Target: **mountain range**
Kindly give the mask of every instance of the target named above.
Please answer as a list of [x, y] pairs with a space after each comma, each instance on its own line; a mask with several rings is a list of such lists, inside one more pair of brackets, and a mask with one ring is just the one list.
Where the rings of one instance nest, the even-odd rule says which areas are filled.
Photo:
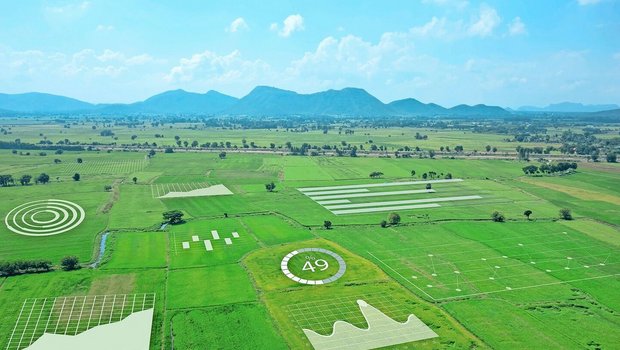
[[[265, 86], [257, 86], [247, 95], [239, 99], [212, 90], [203, 94], [178, 90], [167, 91], [153, 96], [143, 101], [127, 104], [93, 104], [68, 97], [35, 92], [19, 94], [0, 94], [0, 113], [5, 114], [9, 113], [34, 114], [103, 114], [107, 115], [148, 114], [168, 114], [236, 115], [259, 116], [314, 115], [335, 116], [447, 116], [480, 117], [507, 116], [513, 112], [500, 107], [481, 104], [472, 106], [464, 104], [449, 108], [432, 103], [424, 103], [412, 98], [402, 99], [385, 104], [365, 90], [357, 88], [346, 88], [339, 90], [330, 90], [308, 94], [302, 94], [292, 91]], [[564, 103], [550, 106], [545, 108], [564, 108], [557, 111], [568, 111], [572, 105], [575, 108], [602, 110], [603, 106], [586, 106], [579, 104]], [[544, 111], [534, 109], [537, 107], [522, 107], [517, 111]], [[608, 105], [609, 109], [619, 108], [615, 105]]]
[[551, 104], [545, 107], [525, 106], [520, 107], [517, 109], [518, 111], [539, 112], [549, 112], [572, 113], [588, 113], [606, 111], [620, 108], [620, 106], [613, 104], [591, 105], [585, 105], [580, 103], [564, 102], [563, 103]]

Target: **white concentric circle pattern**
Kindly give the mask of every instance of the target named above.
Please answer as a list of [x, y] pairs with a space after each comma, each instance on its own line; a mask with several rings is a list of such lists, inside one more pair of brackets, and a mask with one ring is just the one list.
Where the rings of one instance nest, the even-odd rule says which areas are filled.
[[[20, 205], [11, 210], [5, 217], [5, 223], [8, 229], [20, 235], [33, 236], [51, 236], [69, 231], [81, 224], [85, 217], [85, 213], [82, 207], [75, 203], [69, 201], [57, 199], [47, 199], [28, 202]], [[43, 218], [44, 215], [49, 218]]]

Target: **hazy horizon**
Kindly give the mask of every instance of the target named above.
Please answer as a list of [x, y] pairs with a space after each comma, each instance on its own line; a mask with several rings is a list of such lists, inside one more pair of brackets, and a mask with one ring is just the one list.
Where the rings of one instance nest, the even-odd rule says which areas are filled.
[[260, 84], [305, 93], [348, 87], [361, 87], [384, 102], [407, 98], [449, 106], [480, 103], [515, 108], [525, 105], [544, 106], [567, 101], [586, 104], [620, 104], [620, 43], [616, 38], [620, 34], [619, 7], [617, 0], [570, 0], [520, 3], [500, 1], [428, 0], [406, 2], [331, 2], [296, 3], [291, 1], [244, 4], [185, 2], [180, 6], [172, 2], [154, 3], [139, 1], [129, 3], [93, 1], [40, 1], [0, 4], [2, 30], [0, 34], [0, 82], [3, 93], [41, 92], [66, 96], [93, 103], [127, 103], [139, 101], [164, 91], [178, 89], [202, 93], [212, 90], [240, 98]]

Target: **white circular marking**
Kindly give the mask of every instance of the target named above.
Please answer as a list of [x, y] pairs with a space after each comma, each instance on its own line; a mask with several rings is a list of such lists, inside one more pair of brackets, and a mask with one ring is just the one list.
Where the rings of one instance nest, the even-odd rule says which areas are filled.
[[[81, 224], [85, 217], [85, 212], [82, 207], [70, 201], [55, 199], [49, 199], [29, 202], [20, 205], [11, 210], [5, 217], [5, 224], [9, 230], [21, 235], [32, 236], [51, 236], [69, 231]], [[53, 218], [48, 220], [39, 220], [34, 217], [43, 213], [49, 213], [53, 214]]]
[[[337, 254], [329, 250], [321, 248], [303, 248], [294, 251], [286, 255], [283, 259], [281, 263], [281, 268], [284, 274], [289, 278], [296, 282], [304, 284], [313, 285], [320, 285], [329, 283], [334, 281], [338, 279], [343, 276], [346, 270], [346, 264], [343, 258]], [[288, 263], [291, 258], [296, 255], [305, 252], [317, 252], [324, 253], [331, 256], [336, 259], [339, 265], [339, 270], [332, 276], [328, 278], [320, 280], [309, 280], [300, 278], [295, 275], [289, 271], [288, 267]], [[284, 273], [285, 271], [289, 273]]]

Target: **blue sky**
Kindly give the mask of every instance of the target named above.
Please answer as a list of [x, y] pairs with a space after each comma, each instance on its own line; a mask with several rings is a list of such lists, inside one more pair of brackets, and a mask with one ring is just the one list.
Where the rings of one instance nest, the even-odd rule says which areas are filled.
[[0, 92], [14, 93], [36, 91], [66, 95], [92, 102], [132, 102], [166, 90], [181, 88], [189, 91], [204, 92], [212, 89], [238, 97], [245, 95], [256, 85], [269, 85], [305, 93], [351, 86], [364, 88], [385, 102], [408, 97], [447, 105], [484, 103], [512, 107], [571, 101], [587, 103], [620, 103], [620, 0], [505, 0], [477, 2], [472, 0], [294, 1], [119, 1], [115, 0], [59, 1], [0, 1]]

